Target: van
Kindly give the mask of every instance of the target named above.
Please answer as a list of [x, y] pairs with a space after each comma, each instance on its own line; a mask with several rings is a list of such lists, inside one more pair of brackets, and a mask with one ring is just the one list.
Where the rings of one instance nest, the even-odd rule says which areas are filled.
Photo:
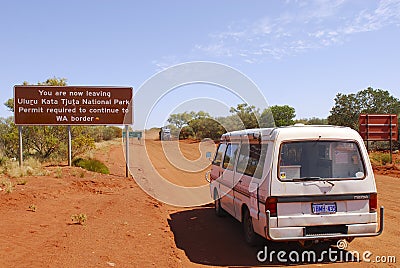
[[378, 208], [377, 191], [373, 171], [364, 142], [357, 132], [348, 127], [330, 126], [315, 126], [295, 125], [287, 127], [254, 129], [230, 132], [222, 135], [206, 179], [210, 184], [211, 195], [215, 202], [215, 213], [220, 216], [227, 213], [242, 222], [245, 239], [249, 244], [255, 244], [259, 236], [274, 241], [296, 241], [305, 246], [320, 242], [335, 243], [343, 238], [350, 242], [357, 237], [379, 236], [383, 230], [383, 207], [380, 208], [380, 216], [378, 225]]

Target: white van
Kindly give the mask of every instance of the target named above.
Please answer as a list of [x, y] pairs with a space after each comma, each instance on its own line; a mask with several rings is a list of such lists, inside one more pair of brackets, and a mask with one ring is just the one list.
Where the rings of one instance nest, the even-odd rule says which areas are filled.
[[334, 126], [313, 126], [295, 125], [295, 126], [276, 128], [252, 129], [227, 133], [222, 136], [207, 179], [210, 183], [210, 190], [215, 203], [216, 214], [221, 215], [226, 212], [242, 222], [246, 240], [250, 245], [256, 242], [258, 235], [272, 241], [298, 241], [304, 245], [324, 241], [334, 243], [343, 238], [350, 242], [356, 237], [378, 236], [383, 232], [383, 207], [380, 208], [380, 220], [378, 229], [377, 192], [374, 176], [367, 151], [359, 134], [350, 128]]

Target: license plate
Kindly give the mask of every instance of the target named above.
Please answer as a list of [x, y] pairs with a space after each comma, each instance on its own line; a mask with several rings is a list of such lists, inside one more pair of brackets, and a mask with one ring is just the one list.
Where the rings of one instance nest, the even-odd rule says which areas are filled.
[[332, 214], [337, 212], [337, 210], [336, 203], [322, 203], [314, 204], [313, 202], [312, 207], [312, 213], [315, 214]]

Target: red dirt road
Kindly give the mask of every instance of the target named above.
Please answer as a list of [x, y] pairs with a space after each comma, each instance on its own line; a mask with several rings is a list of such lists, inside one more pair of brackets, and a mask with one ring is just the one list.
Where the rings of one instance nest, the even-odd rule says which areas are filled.
[[[183, 209], [163, 204], [150, 197], [131, 179], [124, 178], [124, 158], [121, 144], [97, 149], [96, 157], [104, 161], [110, 169], [112, 175], [101, 175], [76, 168], [62, 167], [62, 177], [56, 176], [58, 168], [50, 167], [51, 175], [42, 177], [24, 177], [27, 181], [26, 185], [16, 185], [12, 193], [0, 192], [0, 267], [152, 267], [263, 266], [285, 264], [279, 263], [259, 263], [255, 255], [265, 246], [249, 247], [243, 242], [240, 224], [230, 217], [217, 218], [210, 205]], [[371, 259], [378, 255], [400, 257], [400, 251], [398, 247], [400, 212], [397, 199], [400, 191], [399, 179], [390, 176], [376, 175], [380, 205], [385, 205], [385, 230], [383, 235], [373, 238], [357, 239], [350, 244], [349, 250], [368, 251], [373, 253]], [[170, 164], [162, 157], [158, 141], [147, 140], [146, 148], [151, 156], [161, 161], [164, 172], [170, 170]], [[300, 250], [296, 244], [273, 244], [267, 243], [268, 250]], [[182, 150], [196, 159], [200, 154], [197, 144], [186, 143]], [[337, 265], [368, 267], [384, 267], [389, 264], [344, 262]], [[72, 224], [71, 215], [83, 213], [89, 217], [83, 225]], [[180, 182], [180, 178], [186, 178], [183, 183], [187, 183], [187, 173], [174, 170], [171, 179]], [[190, 184], [203, 184], [204, 176], [201, 172], [192, 175]], [[329, 266], [333, 265], [328, 259], [322, 264], [307, 264]], [[36, 212], [28, 211], [28, 207], [33, 204], [37, 207]]]

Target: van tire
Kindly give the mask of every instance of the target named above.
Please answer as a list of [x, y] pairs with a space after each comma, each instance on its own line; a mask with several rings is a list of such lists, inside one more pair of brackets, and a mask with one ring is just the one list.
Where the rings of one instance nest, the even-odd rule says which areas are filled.
[[214, 201], [215, 213], [218, 217], [222, 217], [226, 215], [224, 210], [221, 206], [221, 202], [219, 197], [218, 194], [217, 190], [214, 190]]
[[260, 240], [260, 238], [257, 233], [255, 233], [252, 222], [252, 218], [248, 209], [244, 209], [243, 219], [242, 223], [243, 227], [244, 236], [246, 243], [250, 245], [251, 246], [255, 246], [259, 244]]

